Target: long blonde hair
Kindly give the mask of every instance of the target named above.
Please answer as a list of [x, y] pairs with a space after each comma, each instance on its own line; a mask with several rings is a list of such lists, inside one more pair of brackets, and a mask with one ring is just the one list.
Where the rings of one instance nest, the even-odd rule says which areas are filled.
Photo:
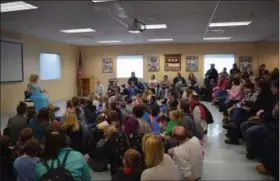
[[66, 108], [65, 118], [64, 123], [63, 121], [62, 127], [66, 129], [70, 129], [72, 131], [78, 131], [80, 129], [80, 125], [79, 124], [78, 119], [74, 110], [70, 108], [68, 108], [67, 110]]
[[142, 145], [142, 149], [145, 155], [145, 163], [148, 168], [154, 167], [158, 165], [163, 161], [164, 155], [164, 146], [162, 140], [156, 135], [152, 133], [150, 134], [146, 134], [143, 138]]

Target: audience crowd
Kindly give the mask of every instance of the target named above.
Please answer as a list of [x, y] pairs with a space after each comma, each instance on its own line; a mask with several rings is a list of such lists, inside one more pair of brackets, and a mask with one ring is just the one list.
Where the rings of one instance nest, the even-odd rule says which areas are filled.
[[253, 78], [251, 72], [241, 73], [235, 63], [228, 74], [226, 68], [219, 74], [213, 63], [205, 76], [205, 88], [201, 88], [198, 80], [192, 72], [185, 79], [179, 72], [171, 83], [166, 74], [160, 82], [153, 74], [147, 83], [140, 82], [133, 71], [127, 85], [118, 86], [117, 79], [110, 79], [108, 89], [106, 93], [101, 82], [97, 81], [94, 92], [87, 99], [75, 97], [67, 101], [65, 112], [62, 117], [55, 117], [55, 112], [51, 104], [45, 105], [48, 101], [45, 92], [37, 85], [38, 75], [32, 75], [30, 79], [29, 91], [36, 107], [29, 107], [22, 101], [17, 107], [17, 114], [9, 119], [8, 124], [0, 138], [1, 144], [1, 180], [34, 181], [76, 180], [90, 181], [94, 175], [90, 174], [90, 167], [94, 172], [110, 171], [112, 181], [184, 180], [193, 181], [202, 179], [203, 171], [203, 154], [202, 145], [206, 144], [204, 137], [208, 130], [208, 125], [214, 122], [211, 112], [207, 108], [201, 101], [210, 101], [224, 114], [223, 127], [227, 132], [225, 143], [239, 145], [242, 139], [246, 143], [247, 159], [257, 159], [261, 162], [256, 166], [257, 171], [264, 174], [269, 174], [278, 180], [279, 168], [279, 134], [279, 70], [275, 69], [270, 73], [265, 69], [265, 65], [260, 65], [259, 77]]

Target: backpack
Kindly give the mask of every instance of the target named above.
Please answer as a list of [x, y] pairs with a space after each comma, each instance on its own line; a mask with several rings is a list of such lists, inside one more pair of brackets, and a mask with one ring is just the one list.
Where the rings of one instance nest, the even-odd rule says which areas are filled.
[[[66, 169], [65, 168], [65, 164], [70, 151], [71, 150], [67, 150], [67, 151], [64, 157], [61, 165], [60, 166], [60, 162], [58, 158], [55, 158], [51, 163], [51, 167], [46, 163], [48, 162], [43, 162], [43, 165], [47, 168], [47, 172], [42, 176], [41, 180], [44, 181], [74, 181], [74, 179], [70, 172]], [[57, 160], [57, 168], [53, 168], [53, 161], [56, 160]]]
[[214, 123], [213, 117], [211, 113], [207, 108], [206, 106], [200, 103], [201, 104], [197, 104], [196, 106], [201, 105], [205, 111], [206, 115], [206, 120], [207, 124], [211, 124]]

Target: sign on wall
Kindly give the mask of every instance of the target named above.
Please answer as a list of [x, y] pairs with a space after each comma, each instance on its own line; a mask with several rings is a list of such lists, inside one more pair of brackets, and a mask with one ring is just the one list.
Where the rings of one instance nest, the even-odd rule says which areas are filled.
[[250, 56], [240, 56], [239, 59], [239, 68], [241, 72], [252, 72], [252, 57]]
[[149, 56], [148, 59], [148, 72], [158, 72], [160, 69], [160, 60], [159, 56]]
[[112, 73], [113, 71], [113, 62], [112, 58], [103, 58], [102, 61], [102, 73]]
[[164, 70], [167, 71], [181, 71], [181, 54], [166, 54], [164, 55], [165, 57], [165, 65]]
[[198, 65], [199, 57], [197, 56], [187, 56], [186, 59], [186, 71], [189, 72], [198, 72]]

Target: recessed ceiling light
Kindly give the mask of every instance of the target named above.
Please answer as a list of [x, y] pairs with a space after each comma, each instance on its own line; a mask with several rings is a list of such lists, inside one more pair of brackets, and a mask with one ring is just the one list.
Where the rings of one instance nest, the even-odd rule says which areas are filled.
[[14, 1], [16, 2], [11, 2], [1, 3], [1, 13], [6, 12], [18, 11], [25, 10], [37, 9], [38, 7], [32, 5], [24, 2], [22, 1]]
[[227, 40], [231, 39], [231, 37], [204, 37], [203, 40]]
[[146, 29], [166, 29], [167, 27], [167, 25], [165, 24], [153, 24], [149, 25], [145, 25], [146, 27]]
[[101, 3], [106, 2], [115, 1], [117, 0], [92, 0], [92, 2], [97, 3]]
[[130, 33], [137, 34], [141, 33], [141, 31], [137, 30], [129, 30]]
[[149, 39], [147, 40], [151, 42], [155, 42], [168, 41], [173, 41], [173, 39], [171, 38], [169, 39]]
[[66, 33], [85, 33], [90, 32], [94, 32], [96, 31], [90, 28], [83, 28], [81, 29], [74, 29], [60, 30], [61, 32]]
[[96, 41], [99, 43], [121, 43], [123, 41], [117, 40], [109, 40], [105, 41]]
[[253, 22], [251, 21], [245, 21], [241, 22], [224, 22], [210, 23], [209, 27], [220, 27], [235, 26], [247, 26], [251, 24]]

